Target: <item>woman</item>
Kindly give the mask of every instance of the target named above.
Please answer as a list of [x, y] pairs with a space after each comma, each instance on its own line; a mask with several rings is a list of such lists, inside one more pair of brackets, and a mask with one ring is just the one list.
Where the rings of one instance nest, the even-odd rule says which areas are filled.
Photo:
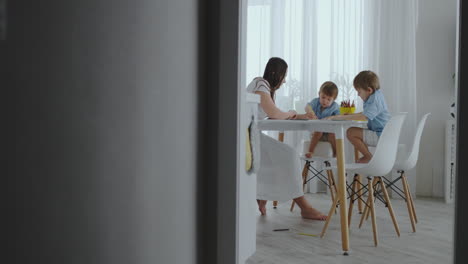
[[[281, 202], [287, 201], [292, 199], [297, 203], [301, 210], [301, 215], [303, 218], [319, 220], [326, 220], [326, 216], [321, 213], [312, 207], [305, 198], [303, 193], [302, 180], [299, 156], [293, 148], [261, 133], [260, 140], [260, 150], [261, 154], [260, 167], [257, 176], [257, 201], [259, 209], [262, 215], [266, 215], [266, 204], [267, 200], [275, 200]], [[255, 77], [247, 87], [247, 91], [260, 95], [260, 104], [258, 110], [258, 116], [259, 120], [263, 119], [267, 117], [273, 119], [306, 119], [313, 118], [312, 113], [304, 114], [298, 114], [293, 110], [284, 112], [277, 108], [275, 104], [275, 93], [285, 81], [288, 65], [282, 58], [272, 57], [268, 62], [265, 69], [263, 77]]]

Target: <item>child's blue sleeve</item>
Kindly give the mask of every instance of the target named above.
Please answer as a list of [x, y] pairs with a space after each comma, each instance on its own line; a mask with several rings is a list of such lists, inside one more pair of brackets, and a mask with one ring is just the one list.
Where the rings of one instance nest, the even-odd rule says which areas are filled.
[[313, 108], [315, 108], [314, 104], [317, 98], [312, 99], [311, 101], [307, 103], [305, 107], [307, 108], [309, 105], [311, 109], [312, 107], [312, 109], [315, 113], [315, 109]]
[[311, 100], [308, 104], [312, 107], [313, 107], [317, 104], [318, 100], [318, 98], [315, 98]]
[[375, 96], [373, 96], [368, 99], [368, 101], [364, 103], [363, 115], [364, 115], [370, 120], [372, 120], [382, 111], [381, 108], [378, 103], [376, 99], [375, 101]]
[[333, 116], [338, 115], [340, 115], [339, 105], [335, 102], [334, 101], [333, 107], [333, 111], [331, 115]]

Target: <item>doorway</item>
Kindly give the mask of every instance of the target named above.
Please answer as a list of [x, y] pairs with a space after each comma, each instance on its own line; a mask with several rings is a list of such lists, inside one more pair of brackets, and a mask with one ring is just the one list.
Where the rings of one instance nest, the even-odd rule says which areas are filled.
[[[304, 45], [297, 47], [293, 47], [294, 43], [290, 44], [285, 43], [279, 44], [274, 44], [264, 39], [271, 38], [272, 31], [259, 29], [260, 25], [266, 21], [270, 21], [270, 27], [278, 27], [278, 23], [286, 24], [291, 28], [296, 24], [301, 24], [303, 28], [311, 23], [304, 15], [292, 15], [284, 18], [278, 17], [278, 12], [292, 9], [303, 10], [308, 8], [312, 9], [320, 7], [320, 1], [246, 1], [241, 1], [242, 10], [240, 17], [241, 32], [240, 36], [241, 40], [240, 46], [241, 52], [240, 85], [240, 89], [244, 88], [250, 77], [252, 71], [251, 69], [262, 68], [257, 65], [264, 65], [266, 61], [258, 58], [256, 63], [252, 63], [252, 59], [249, 55], [249, 36], [257, 37], [266, 48], [262, 50], [260, 43], [254, 48], [258, 48], [257, 57], [288, 56], [293, 61], [290, 65], [291, 70], [293, 65], [300, 65], [301, 70], [297, 70], [297, 74], [289, 74], [296, 79], [289, 80], [291, 84], [284, 92], [283, 96], [287, 99], [291, 95], [295, 95], [300, 94], [297, 100], [293, 100], [286, 106], [290, 109], [303, 105], [306, 98], [310, 97], [318, 91], [309, 89], [303, 89], [299, 92], [295, 91], [295, 85], [302, 81], [303, 85], [308, 82], [309, 86], [317, 87], [322, 80], [317, 77], [324, 73], [311, 71], [310, 62], [315, 60], [315, 62], [319, 61], [319, 55], [323, 55], [320, 51], [303, 57], [307, 57], [307, 61], [295, 61], [294, 52], [279, 54], [271, 51], [275, 49], [284, 50], [284, 46], [291, 45], [291, 50], [298, 51], [303, 50]], [[441, 200], [441, 205], [445, 203], [445, 190], [443, 186], [446, 186], [445, 163], [445, 131], [441, 131], [445, 126], [444, 120], [450, 120], [450, 105], [457, 100], [457, 77], [455, 73], [455, 78], [443, 81], [448, 90], [440, 91], [433, 90], [436, 93], [441, 93], [443, 103], [438, 104], [436, 111], [433, 106], [427, 108], [427, 99], [422, 96], [419, 99], [418, 94], [430, 94], [419, 86], [414, 91], [412, 95], [413, 99], [416, 102], [409, 111], [416, 113], [411, 117], [412, 121], [407, 127], [408, 131], [408, 135], [413, 133], [415, 126], [411, 127], [411, 124], [416, 124], [420, 117], [427, 112], [432, 112], [437, 114], [433, 123], [425, 131], [424, 140], [431, 142], [438, 142], [438, 156], [422, 156], [421, 161], [421, 166], [418, 166], [417, 171], [422, 171], [415, 174], [412, 178], [413, 193], [419, 194], [420, 197], [429, 196], [434, 196]], [[428, 82], [424, 76], [431, 64], [429, 60], [425, 60], [425, 52], [431, 52], [423, 49], [416, 49], [414, 54], [415, 60], [413, 69], [416, 76], [414, 83], [424, 83]], [[456, 33], [458, 26], [457, 21], [452, 21], [453, 26], [452, 43], [453, 58], [447, 61], [451, 71], [455, 72], [457, 63], [456, 45], [458, 37]], [[423, 42], [431, 36], [415, 31], [407, 34], [416, 34], [414, 41], [415, 45]], [[296, 32], [296, 35], [300, 35], [300, 42], [305, 43], [307, 39], [316, 41], [320, 37], [311, 35], [310, 30], [305, 33], [300, 34]], [[429, 7], [413, 6], [418, 11], [425, 11], [417, 13], [421, 19], [426, 18], [431, 15]], [[392, 94], [394, 97], [394, 106], [401, 111], [405, 110], [399, 99], [404, 94], [400, 93]], [[434, 144], [427, 144], [421, 148], [421, 152], [426, 153], [434, 152]], [[290, 40], [295, 37], [293, 31], [279, 28], [278, 32], [288, 36]], [[341, 8], [338, 13], [353, 8], [352, 3], [347, 6], [328, 6], [328, 8]], [[452, 6], [454, 9], [453, 18], [456, 19], [456, 8], [459, 4], [458, 1], [453, 1]], [[320, 25], [316, 22], [312, 28], [319, 31]], [[345, 83], [349, 83], [350, 78], [354, 73], [344, 72], [348, 74], [348, 79]], [[249, 21], [254, 21], [253, 28], [249, 28]], [[355, 19], [360, 15], [356, 10], [353, 19]], [[420, 174], [423, 175], [430, 175], [430, 178], [421, 178]], [[345, 74], [341, 73], [340, 75], [346, 80]], [[362, 43], [363, 47], [372, 48]], [[249, 17], [249, 11], [253, 16], [254, 18]], [[379, 65], [378, 63], [368, 64], [369, 65]], [[255, 75], [260, 75], [258, 69]], [[327, 77], [332, 78], [329, 72]], [[419, 179], [419, 185], [415, 182]], [[402, 99], [409, 99], [408, 96]], [[420, 30], [422, 25], [418, 25]], [[441, 98], [437, 94], [436, 98]], [[272, 19], [273, 16], [278, 19]], [[315, 77], [315, 83], [312, 81]], [[453, 217], [451, 223], [453, 226]], [[338, 21], [337, 25], [342, 22]], [[375, 49], [373, 52], [378, 53]], [[427, 85], [422, 88], [426, 89]], [[253, 32], [257, 34], [250, 34]]]

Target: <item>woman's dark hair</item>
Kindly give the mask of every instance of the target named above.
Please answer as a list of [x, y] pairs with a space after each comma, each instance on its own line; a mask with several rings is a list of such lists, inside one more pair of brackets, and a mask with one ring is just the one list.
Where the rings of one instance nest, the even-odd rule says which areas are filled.
[[270, 90], [271, 88], [270, 94], [272, 99], [274, 100], [275, 91], [281, 86], [282, 82], [285, 77], [288, 66], [286, 62], [282, 59], [278, 57], [274, 57], [270, 58], [266, 65], [263, 77], [266, 81], [267, 80], [270, 85]]

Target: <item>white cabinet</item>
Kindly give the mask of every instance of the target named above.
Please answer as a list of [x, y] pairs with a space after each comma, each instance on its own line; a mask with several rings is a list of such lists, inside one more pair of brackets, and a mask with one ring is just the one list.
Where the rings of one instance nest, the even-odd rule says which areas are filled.
[[255, 173], [247, 173], [245, 164], [246, 156], [246, 146], [245, 142], [247, 137], [247, 130], [252, 121], [256, 122], [258, 105], [260, 101], [260, 96], [255, 94], [245, 93], [244, 101], [241, 100], [239, 132], [239, 166], [238, 171], [239, 175], [238, 190], [238, 245], [238, 263], [245, 263], [246, 259], [250, 257], [256, 251], [256, 216], [257, 214], [256, 191], [257, 178]]

